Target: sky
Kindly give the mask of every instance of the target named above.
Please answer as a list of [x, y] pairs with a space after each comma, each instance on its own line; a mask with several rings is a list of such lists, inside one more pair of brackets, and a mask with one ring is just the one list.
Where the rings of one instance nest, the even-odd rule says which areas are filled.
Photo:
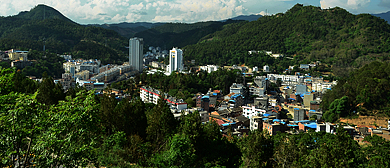
[[21, 11], [28, 11], [40, 4], [45, 4], [58, 10], [64, 15], [74, 21], [81, 24], [99, 24], [110, 23], [133, 22], [172, 22], [191, 23], [203, 21], [218, 20], [222, 20], [241, 15], [262, 14], [270, 14], [283, 13], [298, 3], [306, 5], [318, 6], [324, 9], [335, 7], [337, 6], [345, 9], [354, 14], [365, 13], [371, 13], [375, 14], [390, 11], [390, 0], [0, 0], [0, 16], [7, 16], [16, 15]]

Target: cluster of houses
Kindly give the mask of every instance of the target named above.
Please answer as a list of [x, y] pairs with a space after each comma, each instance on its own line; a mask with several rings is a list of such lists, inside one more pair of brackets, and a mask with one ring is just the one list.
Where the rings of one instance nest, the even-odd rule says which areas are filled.
[[73, 60], [70, 55], [62, 55], [61, 57], [65, 58], [66, 62], [62, 64], [65, 71], [60, 80], [55, 80], [55, 82], [60, 82], [64, 88], [66, 90], [77, 85], [84, 87], [88, 90], [92, 90], [95, 89], [98, 93], [104, 90], [109, 82], [113, 81], [126, 79], [127, 77], [132, 76], [138, 73], [138, 71], [133, 69], [127, 62], [122, 65], [116, 65], [110, 64], [106, 65], [102, 65], [100, 60], [96, 60], [90, 59], [91, 60], [77, 59]]
[[[321, 119], [323, 114], [320, 105], [323, 94], [337, 84], [337, 81], [330, 82], [325, 80], [321, 77], [314, 77], [307, 75], [291, 75], [267, 74], [267, 76], [255, 76], [252, 83], [233, 83], [230, 88], [229, 93], [224, 94], [219, 90], [209, 90], [206, 94], [199, 93], [195, 95], [193, 99], [196, 103], [196, 107], [187, 109], [187, 105], [183, 100], [179, 100], [157, 90], [149, 87], [141, 87], [141, 99], [145, 102], [151, 102], [156, 104], [158, 99], [162, 97], [166, 100], [170, 107], [176, 118], [180, 118], [181, 115], [190, 113], [196, 110], [199, 111], [202, 122], [210, 122], [215, 121], [220, 127], [223, 134], [227, 136], [229, 134], [240, 136], [244, 135], [251, 131], [258, 129], [266, 130], [270, 135], [274, 135], [280, 132], [295, 134], [312, 130], [317, 132], [322, 131], [330, 133], [336, 133], [336, 128], [342, 125], [325, 122]], [[347, 125], [341, 126], [356, 140], [360, 142], [367, 135], [379, 134], [385, 137], [390, 136], [388, 130], [384, 130], [373, 126], [358, 126], [354, 127]], [[271, 83], [276, 83], [277, 81], [281, 82], [277, 90], [270, 90]], [[214, 70], [214, 66], [202, 66], [200, 69], [208, 72]]]
[[11, 67], [23, 68], [27, 66], [31, 66], [32, 64], [32, 62], [28, 60], [28, 51], [24, 51], [13, 49], [5, 51], [0, 51], [0, 61], [6, 61], [10, 63]]

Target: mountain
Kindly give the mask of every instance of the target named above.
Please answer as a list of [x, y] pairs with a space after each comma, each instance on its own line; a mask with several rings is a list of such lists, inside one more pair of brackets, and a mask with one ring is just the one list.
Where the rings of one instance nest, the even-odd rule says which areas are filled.
[[173, 47], [183, 47], [187, 45], [196, 44], [200, 39], [209, 34], [211, 34], [222, 29], [227, 24], [239, 22], [244, 22], [242, 21], [229, 20], [225, 22], [214, 21], [200, 22], [190, 24], [184, 23], [168, 23], [143, 31], [135, 34], [134, 36], [143, 38], [146, 44], [153, 46], [159, 46], [165, 49], [169, 49]]
[[60, 13], [60, 12], [53, 8], [52, 7], [41, 4], [38, 5], [29, 11], [23, 11], [21, 12], [17, 15], [14, 17], [17, 18], [31, 20], [36, 20], [53, 19], [57, 19], [71, 22], [75, 23]]
[[374, 16], [379, 17], [385, 20], [389, 23], [390, 23], [390, 11], [388, 11], [388, 12], [376, 14], [371, 14]]
[[[45, 45], [47, 52], [51, 52], [61, 54], [66, 53], [71, 54], [75, 57], [88, 59], [93, 58], [101, 59], [103, 63], [112, 63], [125, 61], [128, 50], [124, 47], [128, 45], [127, 39], [123, 37], [113, 30], [108, 30], [103, 28], [91, 26], [83, 26], [72, 21], [53, 8], [45, 5], [38, 5], [27, 12], [20, 12], [18, 15], [0, 18], [0, 50], [7, 50], [13, 48], [28, 50], [30, 49], [35, 50], [42, 51], [43, 46]], [[45, 20], [43, 17], [45, 14]]]
[[[241, 16], [237, 16], [229, 19], [232, 20], [240, 20], [251, 21], [255, 21], [259, 18], [263, 16], [261, 15], [239, 15]], [[224, 21], [226, 21], [225, 19]]]
[[[364, 14], [354, 15], [339, 7], [327, 9], [321, 9], [320, 7], [308, 6], [297, 4], [285, 13], [281, 13], [271, 16], [265, 16], [260, 18], [256, 21], [235, 23], [224, 26], [223, 30], [218, 31], [203, 38], [196, 44], [184, 47], [186, 60], [194, 60], [201, 64], [241, 64], [245, 63], [251, 66], [257, 66], [267, 64], [257, 56], [249, 55], [247, 51], [252, 50], [260, 51], [264, 50], [284, 54], [289, 57], [293, 57], [296, 62], [305, 63], [312, 61], [320, 61], [325, 64], [332, 65], [334, 69], [342, 67], [359, 67], [373, 60], [389, 60], [390, 44], [390, 25], [383, 20], [368, 14]], [[288, 68], [288, 62], [284, 62], [283, 68]], [[345, 69], [339, 72], [349, 73]]]
[[140, 22], [132, 23], [122, 22], [124, 23], [112, 24], [90, 24], [86, 26], [92, 26], [101, 27], [106, 29], [113, 30], [117, 32], [121, 35], [126, 38], [129, 38], [134, 37], [135, 34], [158, 26], [165, 24], [166, 23], [156, 23]]

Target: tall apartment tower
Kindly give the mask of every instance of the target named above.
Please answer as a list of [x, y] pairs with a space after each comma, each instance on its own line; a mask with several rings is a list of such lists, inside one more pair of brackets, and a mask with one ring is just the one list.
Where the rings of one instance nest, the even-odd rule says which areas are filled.
[[182, 50], [177, 48], [172, 48], [174, 49], [170, 50], [169, 59], [168, 72], [171, 73], [174, 71], [179, 71], [180, 73], [183, 69], [183, 61]]
[[141, 73], [143, 70], [143, 39], [141, 38], [133, 37], [135, 38], [130, 38], [129, 43], [129, 64], [134, 70], [138, 70]]

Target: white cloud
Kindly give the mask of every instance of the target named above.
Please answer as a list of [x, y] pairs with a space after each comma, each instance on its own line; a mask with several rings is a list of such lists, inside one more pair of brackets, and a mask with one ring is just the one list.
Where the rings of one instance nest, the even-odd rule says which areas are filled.
[[366, 6], [370, 3], [370, 0], [320, 0], [321, 7], [324, 9], [329, 8], [336, 7], [336, 6], [351, 10], [357, 10]]

